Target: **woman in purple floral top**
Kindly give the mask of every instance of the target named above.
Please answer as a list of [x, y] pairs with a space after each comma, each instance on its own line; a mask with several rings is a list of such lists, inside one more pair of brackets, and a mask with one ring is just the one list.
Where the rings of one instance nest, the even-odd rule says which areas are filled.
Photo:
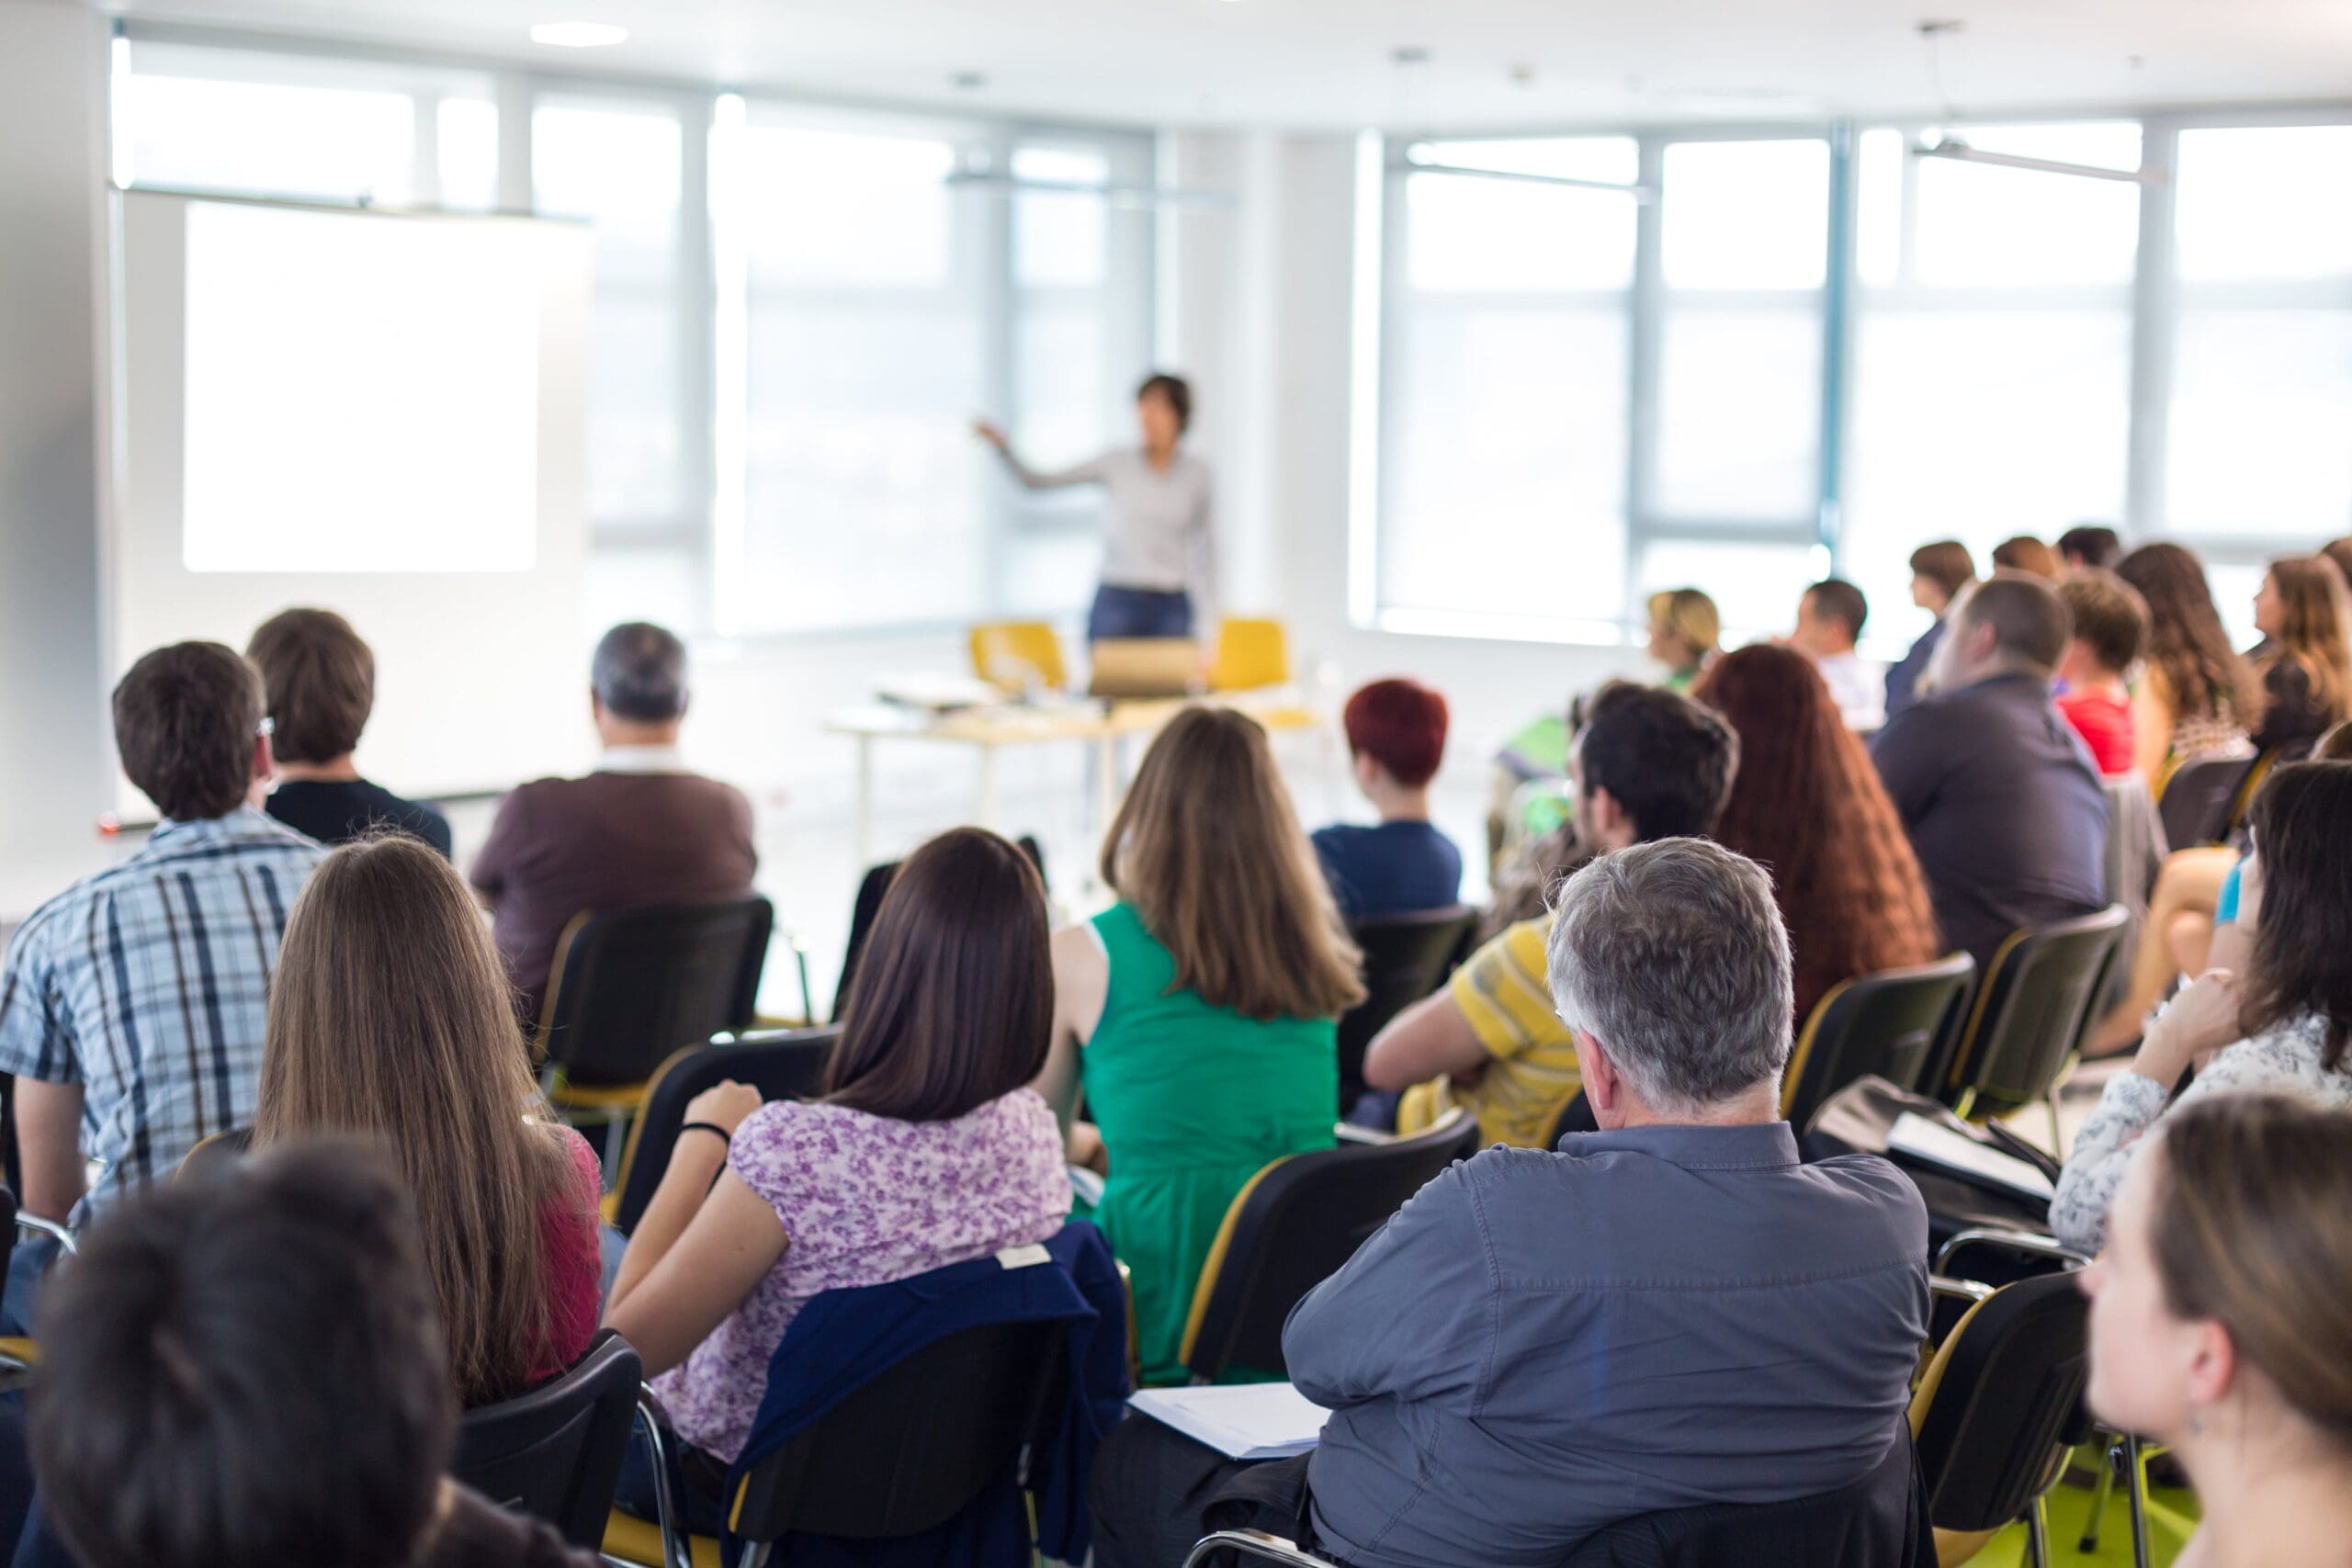
[[[881, 907], [852, 989], [846, 1024], [820, 1100], [761, 1104], [757, 1090], [729, 1081], [695, 1100], [661, 1185], [635, 1231], [610, 1293], [605, 1321], [636, 1346], [682, 1439], [723, 1466], [741, 1450], [764, 1389], [770, 1359], [797, 1311], [821, 1291], [882, 1284], [1052, 1236], [1072, 1204], [1055, 1113], [1024, 1086], [1045, 1063], [1053, 999], [1046, 898], [1032, 863], [999, 836], [965, 828], [932, 840], [904, 863]], [[689, 1478], [715, 1467], [687, 1463]]]

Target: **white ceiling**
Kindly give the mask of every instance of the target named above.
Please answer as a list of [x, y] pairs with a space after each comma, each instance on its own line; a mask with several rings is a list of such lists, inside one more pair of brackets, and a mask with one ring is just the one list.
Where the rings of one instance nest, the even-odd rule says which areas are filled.
[[[1916, 25], [1926, 15], [1964, 18], [1967, 30], [1942, 45], [1942, 94], [1965, 112], [2321, 98], [2352, 96], [2352, 0], [137, 0], [132, 14], [543, 60], [559, 68], [653, 74], [1134, 123], [1418, 128], [1813, 118], [1831, 113], [1932, 113], [1940, 107]], [[594, 51], [539, 49], [524, 38], [532, 22], [571, 18], [618, 21], [633, 29], [627, 44]], [[1427, 64], [1400, 68], [1390, 57], [1400, 46], [1428, 50]], [[952, 85], [959, 72], [986, 78], [977, 89]]]

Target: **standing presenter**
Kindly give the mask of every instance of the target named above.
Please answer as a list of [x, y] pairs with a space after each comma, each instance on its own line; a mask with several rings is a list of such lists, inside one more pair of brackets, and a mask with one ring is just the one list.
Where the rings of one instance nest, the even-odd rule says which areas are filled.
[[1213, 478], [1205, 462], [1179, 449], [1192, 414], [1192, 390], [1182, 378], [1154, 373], [1138, 387], [1136, 402], [1141, 446], [1111, 450], [1088, 462], [1057, 472], [1037, 472], [1013, 453], [1005, 431], [986, 420], [975, 423], [976, 434], [999, 452], [1012, 478], [1031, 491], [1099, 483], [1107, 493], [1101, 581], [1089, 615], [1088, 640], [1199, 637], [1205, 643], [1215, 630], [1212, 604], [1215, 583]]

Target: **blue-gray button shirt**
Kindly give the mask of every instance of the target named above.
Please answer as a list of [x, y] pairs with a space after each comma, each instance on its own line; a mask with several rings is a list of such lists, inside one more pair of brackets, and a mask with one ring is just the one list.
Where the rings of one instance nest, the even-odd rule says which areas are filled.
[[1901, 1427], [1928, 1315], [1926, 1212], [1915, 1188], [1889, 1163], [1866, 1156], [1801, 1165], [1788, 1123], [1732, 1127], [1659, 1126], [1567, 1136], [1559, 1153], [1494, 1147], [1435, 1179], [1290, 1315], [1283, 1342], [1289, 1372], [1302, 1393], [1333, 1410], [1309, 1469], [1315, 1526], [1324, 1547], [1357, 1568], [1554, 1567], [1581, 1538], [1619, 1518], [1666, 1507], [1786, 1500], [1849, 1485], [1878, 1463]]

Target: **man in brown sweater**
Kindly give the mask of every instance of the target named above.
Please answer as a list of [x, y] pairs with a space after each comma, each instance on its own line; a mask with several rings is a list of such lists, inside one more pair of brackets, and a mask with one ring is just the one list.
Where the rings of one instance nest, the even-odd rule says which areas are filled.
[[538, 1019], [558, 939], [575, 914], [643, 905], [719, 902], [749, 897], [757, 863], [750, 802], [734, 787], [689, 771], [677, 750], [687, 698], [684, 647], [665, 628], [629, 622], [609, 630], [597, 646], [592, 671], [593, 715], [605, 750], [594, 771], [577, 779], [536, 779], [507, 795], [469, 876], [493, 913], [494, 936], [529, 1021]]

